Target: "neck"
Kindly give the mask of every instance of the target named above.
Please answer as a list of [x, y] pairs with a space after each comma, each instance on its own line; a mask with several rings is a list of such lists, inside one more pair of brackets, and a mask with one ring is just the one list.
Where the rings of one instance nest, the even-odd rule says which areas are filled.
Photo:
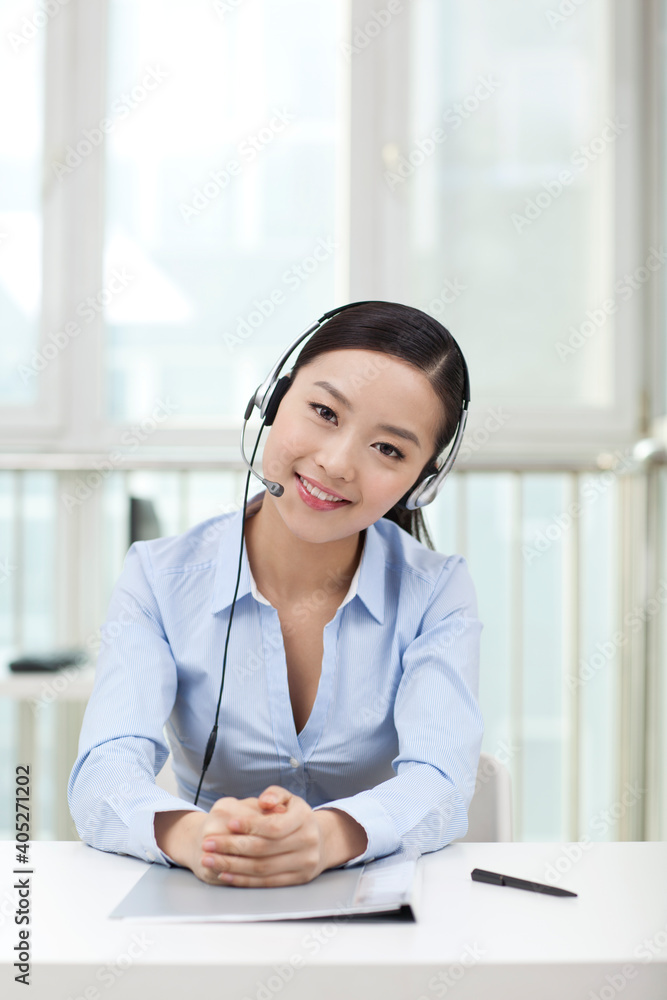
[[297, 604], [321, 590], [331, 599], [343, 597], [359, 564], [363, 548], [365, 532], [357, 532], [353, 535], [332, 542], [318, 543], [303, 541], [291, 533], [276, 510], [273, 500], [267, 493], [247, 508], [244, 535], [250, 568], [259, 590], [271, 603], [287, 606]]

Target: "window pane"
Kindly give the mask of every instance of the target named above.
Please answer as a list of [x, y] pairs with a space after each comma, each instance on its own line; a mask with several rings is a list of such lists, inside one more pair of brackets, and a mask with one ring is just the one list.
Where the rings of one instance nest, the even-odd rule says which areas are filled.
[[41, 181], [45, 29], [35, 24], [35, 3], [12, 1], [0, 6], [0, 36], [3, 40], [3, 54], [0, 62], [0, 153], [0, 332], [0, 405], [28, 406], [36, 402], [38, 379], [20, 370], [31, 365], [32, 355], [38, 344], [41, 295]]
[[216, 417], [239, 420], [249, 398], [284, 345], [334, 303], [334, 264], [336, 253], [336, 165], [340, 104], [336, 78], [341, 66], [338, 27], [345, 5], [334, 0], [276, 0], [233, 5], [191, 0], [110, 0], [105, 268], [108, 287], [106, 380], [108, 416], [116, 420], [138, 420], [162, 394], [178, 401], [177, 419], [207, 422]]
[[[659, 221], [660, 245], [663, 250], [667, 236], [667, 0], [663, 0], [659, 8], [660, 18], [659, 38], [656, 42], [656, 64], [659, 68], [658, 77], [658, 112], [659, 116], [658, 157], [657, 171], [660, 182], [659, 199], [662, 209]], [[662, 414], [667, 414], [667, 297], [664, 278], [660, 284], [659, 299], [659, 340], [662, 363], [662, 378], [661, 382], [662, 396], [660, 403]]]
[[387, 158], [386, 179], [396, 198], [408, 199], [410, 221], [410, 289], [413, 300], [461, 335], [475, 378], [475, 397], [512, 398], [513, 405], [610, 407], [613, 403], [614, 314], [603, 311], [603, 302], [612, 299], [620, 310], [627, 294], [614, 287], [612, 185], [616, 144], [631, 141], [622, 126], [614, 123], [609, 62], [611, 51], [609, 0], [589, 0], [557, 23], [550, 23], [548, 9], [514, 0], [415, 0], [412, 10], [412, 81], [407, 148]]

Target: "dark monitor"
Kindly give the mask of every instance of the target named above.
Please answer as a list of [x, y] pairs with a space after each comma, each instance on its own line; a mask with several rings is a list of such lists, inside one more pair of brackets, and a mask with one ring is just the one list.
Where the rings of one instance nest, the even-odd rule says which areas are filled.
[[135, 541], [154, 539], [162, 536], [162, 530], [152, 500], [130, 496], [130, 510], [129, 543], [130, 547]]

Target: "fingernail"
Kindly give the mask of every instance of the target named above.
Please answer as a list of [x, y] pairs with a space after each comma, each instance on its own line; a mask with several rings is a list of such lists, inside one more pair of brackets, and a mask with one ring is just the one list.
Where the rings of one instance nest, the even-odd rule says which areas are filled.
[[234, 819], [230, 821], [228, 825], [229, 829], [235, 832], [239, 832], [241, 828], [240, 822], [238, 820]]
[[217, 843], [213, 840], [207, 840], [203, 842], [203, 849], [211, 851], [215, 849]]
[[263, 796], [262, 799], [262, 803], [270, 805], [275, 805], [277, 801], [274, 796]]

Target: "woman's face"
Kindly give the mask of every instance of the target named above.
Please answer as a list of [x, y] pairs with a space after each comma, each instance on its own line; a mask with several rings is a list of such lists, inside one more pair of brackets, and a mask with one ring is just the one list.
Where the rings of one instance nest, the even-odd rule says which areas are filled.
[[[434, 450], [437, 430], [442, 418], [442, 405], [425, 375], [406, 361], [378, 352], [358, 349], [342, 349], [324, 353], [298, 371], [289, 390], [283, 397], [265, 443], [262, 465], [264, 477], [282, 484], [284, 494], [276, 499], [266, 492], [289, 529], [302, 540], [316, 542], [331, 541], [350, 536], [380, 519], [416, 481]], [[317, 509], [306, 501], [298, 475], [345, 499], [346, 503], [328, 504], [326, 509]], [[331, 389], [316, 383], [327, 382]]]

